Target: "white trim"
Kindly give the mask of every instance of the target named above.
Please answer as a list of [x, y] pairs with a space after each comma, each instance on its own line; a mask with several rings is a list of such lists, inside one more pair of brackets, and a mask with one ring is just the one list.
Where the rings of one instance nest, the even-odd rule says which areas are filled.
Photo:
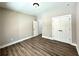
[[[52, 37], [41, 36], [44, 38], [45, 38], [49, 39], [54, 40]], [[73, 43], [63, 42], [65, 43], [72, 44], [70, 45], [77, 46], [77, 44]], [[60, 40], [55, 40], [57, 41], [58, 41]], [[59, 41], [62, 42], [64, 41]]]
[[[0, 49], [6, 47], [7, 47], [14, 44], [18, 43], [30, 38], [34, 37], [35, 36], [30, 36], [28, 37], [23, 39], [13, 42], [6, 44], [7, 45], [0, 46]], [[76, 48], [79, 55], [79, 50], [77, 45], [73, 43], [69, 43], [72, 45], [76, 46]], [[43, 38], [52, 39], [51, 37], [42, 36]], [[58, 41], [58, 40], [57, 39], [57, 41]]]
[[[55, 40], [58, 41], [62, 42], [75, 46], [77, 46], [77, 44], [68, 42], [61, 41], [59, 40]], [[53, 40], [54, 40], [54, 39], [53, 38]]]
[[0, 46], [0, 49], [11, 45], [18, 43], [30, 38], [35, 37], [33, 36], [29, 36], [29, 37], [21, 39], [17, 41], [11, 42], [2, 46]]
[[43, 38], [52, 39], [52, 37], [42, 36]]
[[[70, 44], [76, 47], [78, 54], [79, 56], [79, 50], [77, 44], [73, 43], [64, 42]], [[50, 37], [42, 36], [43, 38], [50, 39], [55, 40]], [[58, 41], [57, 39], [56, 41]], [[61, 40], [60, 42], [62, 42]]]
[[77, 45], [76, 48], [79, 56], [79, 49]]

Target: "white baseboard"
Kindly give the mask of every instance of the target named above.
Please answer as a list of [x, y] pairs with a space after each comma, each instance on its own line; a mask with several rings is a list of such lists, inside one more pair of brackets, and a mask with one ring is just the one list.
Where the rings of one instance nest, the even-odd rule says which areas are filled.
[[[0, 46], [0, 50], [2, 48], [7, 47], [14, 44], [21, 42], [27, 39], [29, 39], [33, 37], [36, 37], [34, 36], [29, 36], [29, 37], [21, 39], [17, 41], [6, 44], [7, 45]], [[69, 43], [72, 45], [76, 46], [76, 48], [79, 55], [79, 50], [77, 45], [73, 43]], [[43, 38], [52, 39], [51, 37], [42, 36]], [[65, 41], [65, 43], [66, 43], [66, 42]]]
[[33, 36], [29, 36], [29, 37], [21, 39], [17, 41], [13, 42], [11, 42], [2, 46], [0, 46], [0, 49], [6, 47], [7, 47], [14, 44], [18, 43], [30, 38], [35, 37]]
[[[78, 44], [72, 43], [64, 42], [66, 43], [67, 43], [76, 47], [76, 48], [79, 55], [79, 49], [77, 45]], [[53, 37], [51, 37], [41, 36], [44, 38], [50, 39], [55, 40], [51, 38]], [[64, 41], [61, 41], [59, 42], [63, 42]], [[57, 40], [55, 41], [60, 41], [58, 40]]]
[[79, 49], [77, 45], [76, 48], [79, 56]]
[[[50, 39], [54, 40], [52, 37], [41, 36], [44, 38]], [[70, 45], [77, 46], [77, 44], [73, 43], [63, 42], [65, 43], [72, 44]], [[58, 41], [60, 40], [55, 40], [57, 41]], [[62, 42], [64, 41], [59, 41]]]
[[52, 37], [42, 36], [43, 38], [52, 39]]
[[[68, 42], [61, 41], [59, 42], [63, 42], [74, 46], [77, 46], [77, 44]], [[60, 40], [55, 40], [58, 41]]]

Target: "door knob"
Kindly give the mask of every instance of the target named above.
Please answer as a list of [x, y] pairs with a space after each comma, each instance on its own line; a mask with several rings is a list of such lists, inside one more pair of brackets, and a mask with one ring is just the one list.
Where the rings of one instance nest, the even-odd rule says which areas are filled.
[[63, 31], [61, 30], [57, 30], [61, 32]]

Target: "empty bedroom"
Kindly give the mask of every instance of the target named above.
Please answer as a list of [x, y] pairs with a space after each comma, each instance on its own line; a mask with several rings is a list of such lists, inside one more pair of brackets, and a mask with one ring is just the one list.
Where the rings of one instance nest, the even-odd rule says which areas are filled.
[[77, 2], [0, 2], [0, 56], [78, 56], [79, 54], [79, 3]]

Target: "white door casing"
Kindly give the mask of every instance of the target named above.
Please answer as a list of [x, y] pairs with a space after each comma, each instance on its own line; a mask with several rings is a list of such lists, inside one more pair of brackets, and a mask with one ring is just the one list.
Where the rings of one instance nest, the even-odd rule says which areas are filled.
[[33, 36], [37, 36], [38, 34], [38, 22], [34, 20], [33, 23]]

